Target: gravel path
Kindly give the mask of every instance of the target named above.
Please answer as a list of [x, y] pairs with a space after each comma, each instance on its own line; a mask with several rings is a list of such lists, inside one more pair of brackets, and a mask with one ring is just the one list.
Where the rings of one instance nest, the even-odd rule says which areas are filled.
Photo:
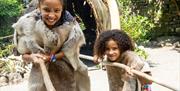
[[[145, 49], [149, 54], [149, 58], [148, 58], [154, 67], [151, 68], [153, 76], [153, 77], [174, 87], [180, 89], [180, 51], [179, 49], [175, 49], [172, 47], [165, 47], [161, 48], [145, 48]], [[106, 71], [102, 70], [98, 70], [94, 69], [96, 70], [90, 70], [89, 73], [90, 78], [91, 82], [91, 91], [108, 91], [109, 87], [108, 86], [108, 82], [107, 78]], [[0, 91], [12, 91], [16, 90], [17, 91], [27, 91], [26, 89], [27, 85], [27, 81], [25, 81], [21, 83], [20, 84], [8, 86], [0, 87]], [[173, 91], [161, 86], [154, 83], [153, 83], [152, 87], [152, 91]], [[89, 67], [92, 68], [94, 67]]]

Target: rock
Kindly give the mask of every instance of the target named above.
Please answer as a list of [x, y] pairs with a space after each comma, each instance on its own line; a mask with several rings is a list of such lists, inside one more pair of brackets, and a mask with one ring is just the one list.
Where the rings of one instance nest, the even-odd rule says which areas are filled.
[[4, 68], [2, 67], [5, 66], [5, 62], [4, 61], [0, 61], [0, 68]]
[[180, 42], [178, 41], [173, 44], [176, 48], [180, 48]]
[[151, 44], [149, 46], [153, 47], [157, 46], [158, 42], [156, 41], [152, 41], [148, 44]]
[[28, 72], [26, 73], [24, 73], [24, 79], [28, 79], [30, 75], [30, 73]]
[[[161, 36], [163, 37], [159, 37], [155, 40], [157, 41], [157, 46], [161, 47], [168, 46], [169, 47], [170, 46], [178, 46], [178, 43], [175, 42], [178, 42], [180, 41], [180, 37], [176, 36]], [[177, 43], [175, 45], [174, 44], [174, 43]]]
[[166, 45], [164, 46], [173, 46], [173, 44], [168, 42], [164, 44]]
[[138, 46], [139, 49], [144, 50], [145, 50], [144, 46]]
[[8, 85], [8, 81], [7, 77], [3, 76], [1, 76], [0, 79], [0, 86], [3, 86]]
[[176, 31], [179, 35], [180, 33], [180, 28], [176, 28]]
[[21, 77], [20, 73], [10, 73], [8, 76], [9, 80], [9, 84], [16, 84], [22, 81], [22, 75]]

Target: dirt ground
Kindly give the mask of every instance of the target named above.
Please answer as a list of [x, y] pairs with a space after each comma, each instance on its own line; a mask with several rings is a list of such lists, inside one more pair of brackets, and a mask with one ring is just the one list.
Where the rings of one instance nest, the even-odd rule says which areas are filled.
[[[171, 86], [175, 88], [176, 88], [180, 89], [180, 49], [176, 49], [172, 47], [162, 47], [160, 48], [145, 48], [145, 49], [149, 54], [148, 60], [149, 60], [152, 67], [151, 66], [152, 73], [154, 78]], [[91, 66], [93, 67], [89, 67], [89, 74], [91, 82], [91, 91], [109, 91], [108, 82], [107, 78], [106, 71], [99, 69], [101, 70], [97, 70], [95, 67]], [[0, 91], [15, 91], [13, 90], [20, 91], [27, 91], [27, 81], [25, 81], [16, 85], [12, 85], [8, 86], [0, 87]], [[152, 91], [173, 91], [169, 89], [161, 86], [155, 83], [153, 83], [152, 86]]]

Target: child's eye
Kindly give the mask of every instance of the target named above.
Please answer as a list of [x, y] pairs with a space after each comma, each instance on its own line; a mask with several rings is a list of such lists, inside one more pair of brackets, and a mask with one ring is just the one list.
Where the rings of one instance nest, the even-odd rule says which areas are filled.
[[61, 11], [60, 9], [56, 9], [55, 12], [57, 13]]
[[51, 10], [48, 8], [44, 8], [42, 9], [46, 12], [50, 12]]
[[119, 50], [118, 49], [117, 47], [115, 47], [111, 49], [115, 50]]

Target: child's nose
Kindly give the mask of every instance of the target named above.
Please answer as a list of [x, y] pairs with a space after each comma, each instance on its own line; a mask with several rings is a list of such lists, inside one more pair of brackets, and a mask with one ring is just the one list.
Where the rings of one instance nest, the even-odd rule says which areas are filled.
[[52, 12], [50, 13], [49, 13], [48, 17], [51, 18], [55, 18], [55, 14]]
[[113, 50], [109, 50], [109, 54], [113, 54]]

